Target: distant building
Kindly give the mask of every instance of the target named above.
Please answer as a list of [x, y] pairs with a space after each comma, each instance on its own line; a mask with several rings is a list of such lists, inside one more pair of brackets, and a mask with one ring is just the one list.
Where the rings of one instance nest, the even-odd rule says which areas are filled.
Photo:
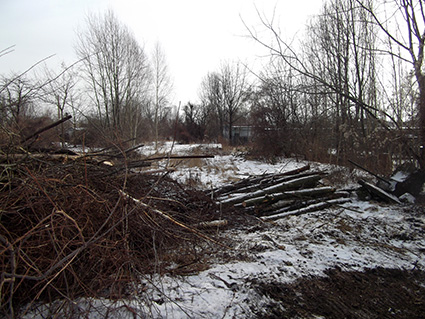
[[234, 126], [233, 125], [230, 138], [229, 136], [229, 128], [227, 127], [224, 128], [223, 137], [227, 139], [232, 143], [230, 144], [244, 144], [248, 143], [251, 139], [253, 130], [252, 126]]

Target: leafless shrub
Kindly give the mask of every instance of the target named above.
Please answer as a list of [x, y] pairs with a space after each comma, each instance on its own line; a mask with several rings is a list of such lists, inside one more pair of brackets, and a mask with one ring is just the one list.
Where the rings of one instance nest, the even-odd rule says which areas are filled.
[[1, 233], [0, 241], [1, 295], [1, 314], [13, 317], [41, 301], [46, 304], [60, 299], [71, 301], [81, 296], [90, 297], [104, 297], [110, 299], [123, 299], [129, 296], [129, 287], [143, 274], [168, 272], [171, 264], [202, 262], [202, 242], [213, 240], [191, 226], [201, 221], [215, 218], [216, 209], [210, 200], [201, 193], [186, 190], [165, 176], [135, 175], [118, 175], [109, 166], [96, 164], [84, 157], [79, 160], [54, 159], [47, 157], [10, 158], [2, 161], [3, 173], [1, 181], [0, 203]]

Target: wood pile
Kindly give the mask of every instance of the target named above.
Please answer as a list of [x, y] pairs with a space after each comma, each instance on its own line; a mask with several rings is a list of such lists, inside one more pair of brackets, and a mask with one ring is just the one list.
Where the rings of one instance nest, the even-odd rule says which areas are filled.
[[225, 186], [214, 190], [210, 194], [217, 202], [223, 205], [232, 205], [243, 208], [265, 221], [269, 221], [278, 219], [293, 215], [297, 215], [320, 210], [349, 201], [349, 192], [338, 191], [334, 188], [323, 184], [322, 179], [327, 174], [322, 171], [311, 171], [309, 164], [298, 169], [278, 174], [269, 174], [247, 178], [231, 185]]

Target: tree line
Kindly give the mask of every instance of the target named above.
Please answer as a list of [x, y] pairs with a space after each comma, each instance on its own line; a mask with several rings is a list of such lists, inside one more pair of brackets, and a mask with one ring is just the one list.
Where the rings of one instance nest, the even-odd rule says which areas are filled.
[[[425, 90], [424, 81], [425, 4], [421, 1], [407, 0], [381, 1], [377, 0], [330, 0], [324, 2], [320, 13], [309, 21], [304, 35], [297, 43], [281, 38], [278, 26], [259, 13], [258, 18], [263, 28], [261, 33], [245, 24], [251, 37], [269, 53], [266, 65], [255, 77], [255, 81], [247, 83], [246, 74], [239, 70], [240, 64], [222, 67], [218, 72], [207, 75], [202, 83], [199, 125], [205, 123], [203, 132], [208, 132], [213, 124], [216, 132], [225, 132], [224, 128], [231, 129], [233, 125], [251, 125], [253, 132], [252, 153], [270, 157], [285, 155], [289, 156], [298, 155], [307, 159], [347, 165], [348, 160], [362, 162], [377, 171], [388, 173], [397, 165], [406, 162], [412, 162], [420, 168], [425, 168], [425, 154], [423, 150], [425, 143]], [[193, 119], [194, 107], [187, 108], [189, 123]], [[240, 93], [236, 96], [231, 93], [233, 89], [239, 87]]]
[[74, 68], [64, 67], [60, 76], [45, 72], [45, 78], [37, 83], [31, 82], [23, 75], [10, 79], [3, 78], [3, 85], [0, 90], [1, 127], [15, 127], [15, 133], [22, 129], [22, 119], [31, 117], [38, 101], [54, 106], [58, 118], [71, 111], [86, 129], [86, 143], [90, 142], [90, 136], [99, 136], [111, 140], [156, 140], [173, 137], [185, 142], [226, 140], [230, 143], [238, 143], [231, 137], [236, 126], [250, 127], [251, 136], [251, 153], [270, 158], [283, 155], [342, 164], [350, 160], [360, 161], [381, 172], [391, 170], [396, 162], [412, 160], [421, 168], [425, 168], [425, 79], [424, 68], [425, 14], [423, 1], [415, 0], [329, 0], [324, 2], [321, 11], [308, 22], [305, 34], [296, 42], [281, 38], [278, 26], [259, 13], [258, 18], [263, 28], [261, 34], [244, 22], [249, 36], [267, 50], [268, 54], [262, 70], [254, 72], [241, 61], [226, 61], [217, 69], [205, 75], [200, 85], [199, 103], [186, 103], [178, 110], [171, 105], [172, 83], [164, 53], [158, 43], [150, 57], [136, 41], [131, 31], [110, 12], [100, 16], [89, 16], [86, 30], [79, 33], [76, 50], [79, 61]]

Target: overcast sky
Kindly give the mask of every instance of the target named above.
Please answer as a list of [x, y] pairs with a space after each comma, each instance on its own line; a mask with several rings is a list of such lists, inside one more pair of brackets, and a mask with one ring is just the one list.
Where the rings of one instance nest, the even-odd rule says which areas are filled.
[[63, 61], [68, 65], [76, 61], [74, 47], [77, 30], [85, 27], [85, 22], [88, 13], [102, 13], [108, 9], [112, 9], [121, 21], [130, 28], [139, 42], [149, 53], [156, 42], [160, 42], [165, 53], [174, 82], [175, 92], [174, 103], [196, 101], [201, 80], [207, 73], [218, 69], [221, 62], [241, 59], [254, 67], [260, 64], [257, 57], [265, 54], [261, 47], [246, 37], [248, 32], [242, 23], [242, 19], [250, 26], [260, 29], [256, 9], [265, 16], [271, 18], [275, 10], [276, 21], [285, 37], [292, 38], [296, 34], [301, 34], [308, 19], [320, 10], [322, 0], [149, 0], [0, 0], [0, 51], [15, 44], [14, 52], [0, 58], [0, 75], [8, 75], [12, 72], [22, 72], [38, 61], [51, 55], [56, 55], [48, 61], [49, 67], [55, 68]]

